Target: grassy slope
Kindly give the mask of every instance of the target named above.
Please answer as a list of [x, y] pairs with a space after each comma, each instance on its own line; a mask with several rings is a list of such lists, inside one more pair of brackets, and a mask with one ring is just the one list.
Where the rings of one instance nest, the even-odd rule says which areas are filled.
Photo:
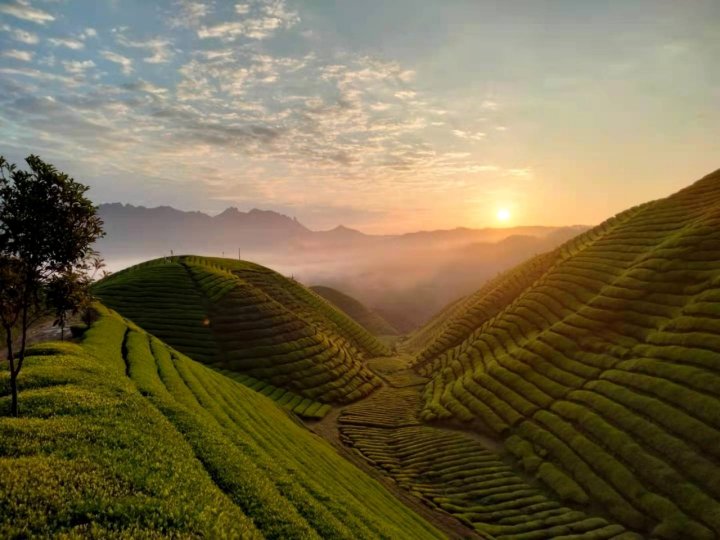
[[664, 538], [714, 538], [720, 535], [720, 261], [720, 171], [671, 197], [641, 206], [561, 247], [553, 264], [528, 286], [503, 301], [501, 310], [479, 319], [446, 346], [421, 354], [416, 369], [433, 378], [425, 390], [424, 419], [449, 418], [472, 422], [501, 437], [526, 471], [538, 477], [566, 501], [582, 505], [592, 504], [628, 527]]
[[[192, 357], [221, 369], [236, 371], [308, 399], [321, 402], [348, 402], [369, 394], [378, 384], [378, 379], [362, 365], [362, 357], [386, 354], [389, 349], [360, 326], [307, 288], [268, 269], [248, 262], [188, 256], [151, 261], [121, 272], [99, 283], [94, 290], [103, 301], [150, 332]], [[287, 399], [282, 394], [272, 394], [279, 399]]]
[[371, 310], [356, 299], [333, 288], [324, 286], [313, 286], [309, 288], [319, 295], [345, 313], [368, 331], [377, 336], [390, 335], [396, 335], [400, 332], [377, 313]]
[[[432, 538], [440, 535], [391, 496], [381, 486], [344, 460], [328, 445], [299, 425], [267, 398], [182, 355], [104, 308], [102, 318], [87, 333], [82, 344], [50, 343], [34, 348], [21, 377], [21, 419], [0, 416], [0, 537], [59, 534], [136, 537], [171, 536], [302, 538], [324, 537], [341, 538]], [[6, 370], [0, 377], [0, 411], [9, 408]]]

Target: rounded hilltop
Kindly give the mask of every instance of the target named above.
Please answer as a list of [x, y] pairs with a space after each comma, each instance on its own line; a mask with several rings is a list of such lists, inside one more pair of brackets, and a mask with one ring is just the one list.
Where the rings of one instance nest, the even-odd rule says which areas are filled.
[[187, 255], [155, 259], [126, 269], [98, 282], [93, 291], [103, 303], [185, 354], [213, 367], [247, 379], [242, 382], [261, 381], [280, 399], [282, 389], [317, 403], [345, 403], [369, 394], [380, 384], [378, 378], [364, 366], [364, 358], [389, 354], [388, 348], [355, 321], [305, 286], [266, 267], [246, 261]]

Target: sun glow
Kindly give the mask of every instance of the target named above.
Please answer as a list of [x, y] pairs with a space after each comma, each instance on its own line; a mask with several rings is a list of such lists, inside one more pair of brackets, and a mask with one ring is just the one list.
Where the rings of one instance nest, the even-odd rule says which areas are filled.
[[511, 212], [506, 208], [501, 208], [497, 210], [496, 216], [498, 221], [503, 222], [507, 222], [510, 220], [511, 216]]

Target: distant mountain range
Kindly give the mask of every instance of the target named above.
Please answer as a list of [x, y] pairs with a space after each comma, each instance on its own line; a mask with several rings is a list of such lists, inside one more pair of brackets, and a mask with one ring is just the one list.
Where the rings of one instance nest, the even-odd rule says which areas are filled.
[[371, 235], [341, 225], [327, 231], [312, 231], [294, 218], [276, 212], [256, 209], [244, 212], [232, 207], [215, 216], [200, 212], [183, 211], [167, 206], [151, 208], [120, 203], [100, 204], [99, 213], [105, 223], [106, 236], [95, 245], [106, 260], [110, 269], [115, 271], [144, 260], [174, 253], [220, 256], [250, 260], [266, 265], [308, 284], [331, 286], [353, 296], [382, 315], [400, 331], [407, 331], [425, 322], [428, 317], [447, 303], [478, 288], [485, 280], [535, 254], [552, 248], [587, 229], [583, 226], [565, 227], [526, 226], [498, 229], [494, 228], [423, 231], [397, 235]]
[[[255, 251], [273, 250], [280, 246], [306, 250], [333, 247], [347, 248], [348, 241], [355, 245], [368, 244], [426, 248], [442, 244], [445, 248], [476, 242], [495, 242], [514, 235], [545, 236], [558, 229], [554, 227], [529, 226], [500, 229], [493, 228], [473, 229], [461, 227], [449, 230], [422, 231], [398, 235], [369, 235], [341, 225], [326, 231], [314, 231], [307, 228], [296, 219], [273, 211], [254, 209], [244, 213], [233, 206], [214, 216], [201, 212], [180, 210], [167, 206], [150, 208], [119, 203], [109, 203], [99, 205], [99, 213], [105, 223], [106, 237], [98, 242], [98, 249], [108, 257], [144, 254], [160, 256], [172, 250], [176, 252], [203, 250], [217, 254], [218, 249], [229, 255], [240, 249]], [[141, 237], [142, 243], [136, 242]]]
[[98, 243], [98, 249], [108, 257], [161, 256], [170, 251], [215, 254], [219, 251], [236, 254], [239, 247], [254, 250], [287, 243], [292, 240], [313, 233], [296, 220], [276, 212], [254, 209], [248, 212], [242, 212], [232, 207], [215, 216], [199, 212], [182, 211], [166, 206], [151, 208], [118, 203], [100, 205], [99, 213], [105, 223], [106, 237]]

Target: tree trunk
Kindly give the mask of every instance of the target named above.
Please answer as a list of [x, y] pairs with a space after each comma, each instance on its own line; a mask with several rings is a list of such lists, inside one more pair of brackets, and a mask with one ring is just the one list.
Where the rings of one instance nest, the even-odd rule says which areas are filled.
[[61, 331], [61, 341], [64, 341], [64, 323], [61, 323], [60, 327]]
[[11, 412], [14, 417], [19, 417], [18, 407], [17, 378], [22, 367], [25, 356], [27, 342], [28, 326], [28, 309], [29, 311], [28, 301], [26, 300], [23, 306], [21, 329], [21, 342], [19, 351], [17, 357], [17, 361], [15, 369], [12, 369], [12, 362], [11, 365], [11, 379], [12, 405]]
[[26, 300], [24, 305], [22, 314], [21, 339], [20, 350], [19, 350], [17, 366], [17, 371], [16, 376], [19, 372], [23, 363], [25, 355], [27, 339], [28, 329], [28, 312], [29, 308], [27, 300]]
[[11, 391], [11, 414], [14, 418], [19, 416], [18, 405], [17, 380], [17, 372], [13, 372], [15, 373], [11, 373], [10, 381]]
[[12, 327], [8, 325], [4, 327], [6, 335], [7, 359], [9, 365], [11, 393], [12, 397], [11, 412], [12, 416], [18, 416], [17, 393], [17, 386], [13, 346]]

